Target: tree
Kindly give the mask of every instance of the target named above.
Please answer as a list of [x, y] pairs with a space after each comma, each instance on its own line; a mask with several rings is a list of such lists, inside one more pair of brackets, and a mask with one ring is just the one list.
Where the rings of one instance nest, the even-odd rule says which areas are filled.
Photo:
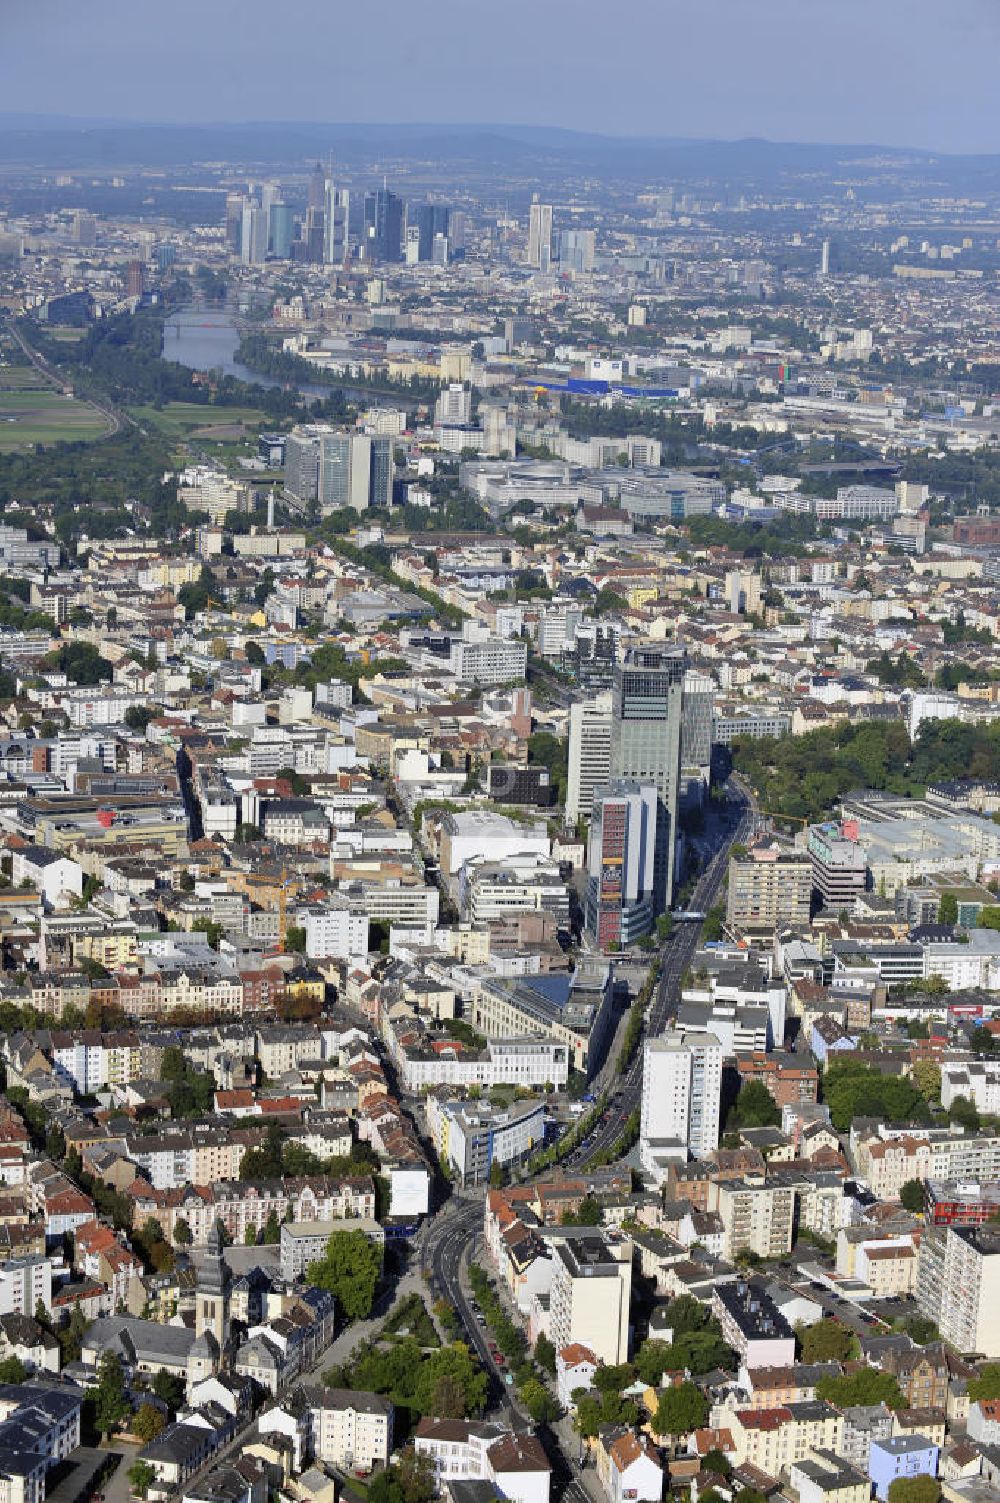
[[806, 1363], [837, 1361], [842, 1362], [855, 1355], [857, 1348], [856, 1339], [848, 1329], [835, 1319], [822, 1319], [817, 1322], [800, 1330], [801, 1358]]
[[272, 1209], [267, 1218], [263, 1230], [262, 1240], [264, 1245], [277, 1245], [280, 1241], [281, 1229], [279, 1220], [276, 1211]]
[[0, 1361], [0, 1382], [17, 1384], [25, 1381], [27, 1377], [27, 1370], [23, 1362], [17, 1357], [13, 1355]]
[[913, 1214], [921, 1213], [924, 1208], [924, 1190], [922, 1182], [916, 1179], [910, 1179], [902, 1185], [899, 1198], [902, 1205], [905, 1209]]
[[968, 1380], [967, 1387], [969, 1399], [975, 1401], [1000, 1399], [1000, 1363], [987, 1363], [981, 1368], [976, 1376]]
[[949, 1109], [949, 1121], [960, 1125], [971, 1133], [979, 1132], [980, 1124], [980, 1115], [973, 1101], [963, 1095], [959, 1095], [954, 1098]]
[[185, 1217], [180, 1217], [175, 1220], [174, 1224], [173, 1235], [175, 1244], [179, 1247], [186, 1247], [190, 1246], [193, 1239], [191, 1229]]
[[251, 1225], [248, 1225], [244, 1234], [244, 1245], [248, 1247], [252, 1247], [257, 1245], [257, 1229]]
[[329, 1238], [324, 1256], [310, 1265], [307, 1274], [308, 1282], [332, 1294], [348, 1319], [366, 1318], [370, 1313], [381, 1268], [381, 1258], [378, 1250], [361, 1229], [335, 1231]]
[[183, 1379], [162, 1369], [154, 1375], [152, 1386], [153, 1393], [158, 1398], [174, 1413], [183, 1404], [185, 1396], [185, 1384]]
[[156, 1438], [165, 1427], [166, 1422], [162, 1411], [148, 1400], [141, 1404], [133, 1417], [130, 1428], [133, 1433], [146, 1444]]
[[944, 892], [939, 901], [937, 921], [940, 925], [955, 926], [958, 921], [958, 904], [957, 895], [953, 892]]
[[552, 1422], [559, 1416], [559, 1405], [539, 1378], [529, 1377], [519, 1388], [520, 1398], [532, 1419], [537, 1424]]
[[91, 1391], [94, 1402], [94, 1426], [104, 1438], [108, 1438], [118, 1430], [131, 1411], [125, 1392], [124, 1372], [120, 1360], [114, 1352], [107, 1351], [102, 1354], [98, 1366], [98, 1386]]
[[894, 1375], [871, 1368], [863, 1368], [856, 1372], [837, 1376], [822, 1377], [816, 1388], [816, 1397], [825, 1400], [840, 1409], [858, 1405], [876, 1405], [883, 1402], [891, 1409], [904, 1408], [905, 1400]]
[[556, 1351], [553, 1343], [542, 1331], [536, 1339], [534, 1351], [535, 1358], [542, 1370], [554, 1376], [556, 1372]]
[[721, 1450], [713, 1449], [706, 1453], [702, 1461], [702, 1470], [712, 1472], [726, 1478], [731, 1473], [732, 1467], [728, 1458]]
[[595, 1198], [588, 1194], [581, 1201], [577, 1211], [568, 1210], [563, 1213], [561, 1220], [563, 1225], [596, 1226], [601, 1225], [602, 1217], [601, 1209]]
[[941, 1488], [936, 1479], [928, 1474], [909, 1478], [897, 1478], [890, 1484], [888, 1492], [888, 1503], [937, 1503], [941, 1496]]
[[306, 931], [304, 927], [289, 925], [286, 930], [284, 948], [287, 953], [306, 954]]
[[915, 1062], [912, 1068], [912, 1077], [925, 1101], [929, 1103], [938, 1101], [940, 1097], [941, 1085], [941, 1073], [940, 1066], [930, 1059], [920, 1059]]
[[427, 1355], [422, 1361], [413, 1394], [413, 1404], [421, 1413], [453, 1418], [461, 1418], [484, 1409], [489, 1379], [478, 1361], [474, 1362], [467, 1346], [459, 1341]]
[[726, 1126], [731, 1131], [736, 1127], [761, 1127], [778, 1126], [781, 1122], [781, 1112], [771, 1094], [762, 1081], [748, 1080], [741, 1088], [728, 1118]]
[[156, 710], [147, 706], [133, 705], [128, 707], [125, 713], [125, 723], [131, 729], [144, 734], [150, 722], [157, 716]]
[[664, 1372], [671, 1370], [673, 1351], [671, 1344], [655, 1339], [647, 1339], [642, 1345], [636, 1357], [636, 1365], [639, 1376], [646, 1385], [658, 1388], [662, 1382]]
[[660, 1397], [653, 1423], [653, 1430], [656, 1435], [675, 1437], [688, 1434], [693, 1430], [703, 1427], [708, 1419], [709, 1403], [701, 1391], [694, 1383], [685, 1382], [667, 1388]]
[[980, 1025], [972, 1030], [969, 1037], [970, 1048], [977, 1054], [992, 1053], [994, 1046], [994, 1040], [993, 1035], [989, 1029]]
[[143, 1461], [136, 1461], [129, 1469], [127, 1473], [132, 1493], [139, 1497], [145, 1497], [148, 1489], [155, 1479], [156, 1475], [154, 1467], [150, 1463]]
[[496, 1189], [502, 1188], [505, 1182], [505, 1172], [504, 1167], [499, 1160], [494, 1160], [490, 1166], [489, 1181], [490, 1187]]

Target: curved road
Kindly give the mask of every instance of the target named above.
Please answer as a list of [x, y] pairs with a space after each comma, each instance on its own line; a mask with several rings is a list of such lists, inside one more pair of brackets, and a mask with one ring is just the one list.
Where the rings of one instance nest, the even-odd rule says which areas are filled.
[[[128, 414], [120, 412], [105, 401], [89, 395], [77, 395], [77, 400], [91, 406], [105, 418], [109, 426], [106, 432], [95, 437], [89, 442], [101, 442], [115, 437], [126, 423], [133, 427], [138, 426]], [[7, 327], [31, 365], [61, 390], [65, 389], [67, 382], [65, 377], [48, 363], [27, 341], [18, 325], [9, 321]]]

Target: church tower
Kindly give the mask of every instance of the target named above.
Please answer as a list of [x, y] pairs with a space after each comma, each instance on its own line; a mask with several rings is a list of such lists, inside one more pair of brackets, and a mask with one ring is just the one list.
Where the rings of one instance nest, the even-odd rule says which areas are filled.
[[229, 1297], [230, 1273], [225, 1261], [221, 1225], [217, 1219], [209, 1234], [204, 1257], [202, 1261], [196, 1287], [195, 1328], [197, 1338], [206, 1332], [214, 1337], [220, 1352], [225, 1350], [229, 1334]]

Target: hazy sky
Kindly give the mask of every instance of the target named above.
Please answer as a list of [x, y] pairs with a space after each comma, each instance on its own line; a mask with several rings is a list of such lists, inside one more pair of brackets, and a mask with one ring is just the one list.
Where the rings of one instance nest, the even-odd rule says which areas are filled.
[[0, 0], [0, 110], [174, 121], [270, 119], [337, 122], [486, 122], [559, 125], [610, 133], [726, 138], [755, 135], [784, 140], [908, 144], [953, 151], [1000, 151], [996, 78], [1000, 49], [1000, 0], [577, 0], [143, 0]]

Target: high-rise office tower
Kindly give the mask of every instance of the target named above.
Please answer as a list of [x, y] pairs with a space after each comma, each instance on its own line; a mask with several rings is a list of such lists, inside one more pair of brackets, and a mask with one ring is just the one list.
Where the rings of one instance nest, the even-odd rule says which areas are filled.
[[234, 254], [240, 254], [242, 239], [242, 225], [244, 206], [246, 199], [244, 194], [228, 194], [226, 199], [225, 222], [225, 237], [227, 245]]
[[276, 180], [270, 180], [262, 185], [260, 191], [260, 201], [269, 219], [271, 206], [275, 203], [285, 201], [281, 183]]
[[372, 507], [387, 508], [391, 505], [393, 473], [393, 446], [391, 438], [349, 433], [339, 433], [331, 430], [320, 434], [318, 498], [323, 513], [348, 508], [360, 511]]
[[679, 782], [683, 689], [686, 661], [684, 650], [651, 645], [632, 648], [614, 670], [611, 776], [655, 785], [659, 794], [659, 815], [656, 845], [656, 907], [659, 912], [671, 899], [673, 891]]
[[559, 261], [562, 269], [580, 273], [593, 271], [596, 252], [596, 236], [594, 230], [577, 229], [562, 231], [559, 241]]
[[325, 188], [324, 215], [324, 242], [323, 261], [329, 265], [341, 265], [346, 258], [348, 249], [349, 192], [345, 189], [337, 188], [332, 178], [327, 178]]
[[434, 259], [435, 239], [442, 236], [447, 242], [450, 238], [450, 228], [451, 212], [448, 206], [426, 203], [417, 205], [408, 215], [408, 223], [415, 225], [419, 236], [419, 261], [428, 262]]
[[293, 213], [290, 205], [282, 201], [273, 201], [268, 210], [268, 237], [271, 254], [278, 259], [285, 260], [290, 257], [294, 225]]
[[827, 239], [822, 242], [821, 252], [820, 275], [825, 276], [829, 275], [830, 265], [830, 241]]
[[129, 298], [141, 298], [144, 291], [144, 263], [137, 258], [128, 262], [126, 268], [126, 293]]
[[630, 946], [651, 931], [654, 919], [655, 852], [659, 802], [657, 790], [652, 784], [614, 781], [595, 789], [591, 818], [586, 899], [586, 923], [588, 931], [604, 952]]
[[241, 232], [240, 259], [245, 264], [262, 264], [266, 259], [268, 239], [268, 218], [261, 204], [248, 199], [244, 201]]
[[324, 207], [326, 184], [326, 175], [320, 162], [317, 162], [310, 176], [308, 188], [307, 209], [322, 211]]
[[316, 264], [323, 262], [325, 246], [325, 214], [322, 207], [308, 207], [303, 235], [304, 247], [304, 257], [308, 262]]
[[718, 1148], [722, 1078], [722, 1046], [714, 1034], [674, 1032], [646, 1041], [644, 1045], [640, 1127], [640, 1155], [647, 1166], [659, 1147], [680, 1142], [694, 1158], [706, 1158]]
[[531, 204], [530, 211], [527, 256], [528, 264], [543, 271], [548, 271], [551, 265], [552, 247], [552, 205], [539, 203], [536, 195]]
[[364, 255], [366, 260], [394, 263], [401, 261], [403, 252], [404, 201], [397, 195], [384, 187], [365, 194], [364, 207]]
[[97, 218], [94, 214], [79, 209], [74, 211], [71, 226], [71, 238], [77, 244], [83, 246], [92, 246], [96, 244], [97, 228]]
[[569, 715], [568, 769], [566, 803], [566, 823], [573, 827], [581, 817], [590, 818], [595, 788], [607, 782], [611, 773], [612, 713], [612, 693], [607, 691], [590, 700], [580, 701], [571, 705]]
[[682, 800], [685, 807], [700, 806], [705, 795], [710, 781], [714, 707], [716, 686], [712, 677], [690, 667], [684, 674], [682, 708], [681, 749]]

